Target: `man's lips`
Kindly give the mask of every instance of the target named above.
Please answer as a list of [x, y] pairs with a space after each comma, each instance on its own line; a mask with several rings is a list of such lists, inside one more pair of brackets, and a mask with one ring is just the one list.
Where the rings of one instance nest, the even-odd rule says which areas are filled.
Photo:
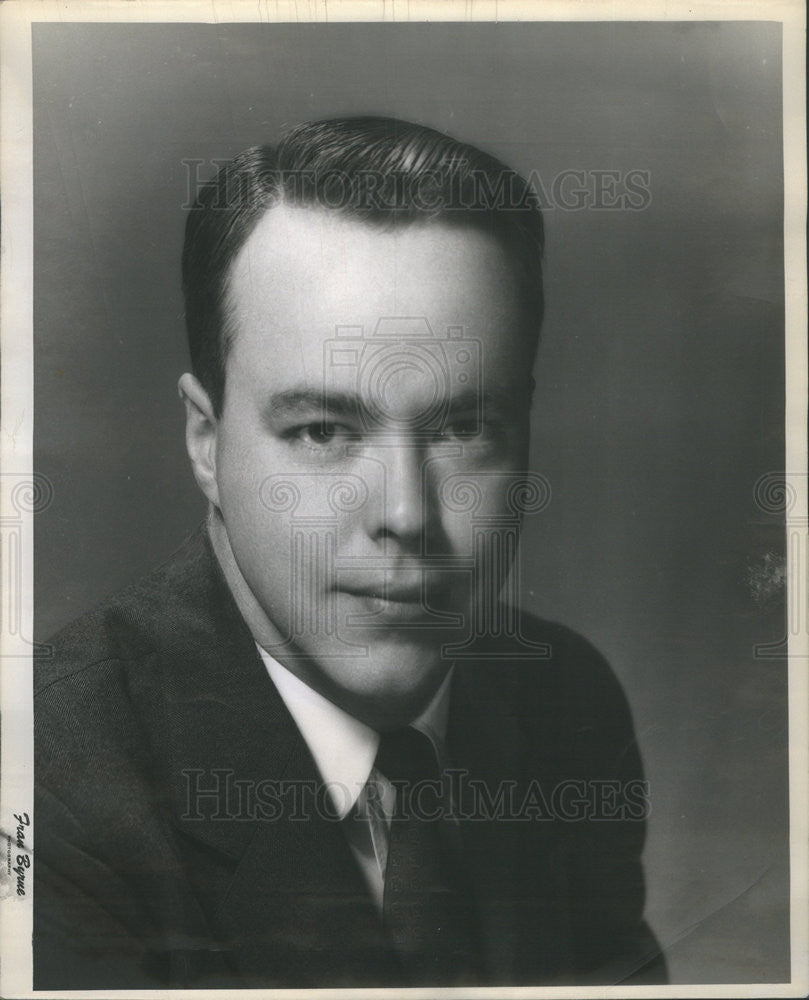
[[436, 623], [435, 614], [443, 614], [454, 603], [450, 597], [452, 590], [449, 580], [421, 572], [395, 576], [338, 579], [334, 590], [337, 596], [347, 597], [354, 602], [363, 615], [371, 615], [382, 620], [409, 622], [421, 621]]
[[358, 597], [369, 598], [402, 603], [430, 603], [445, 600], [457, 585], [457, 577], [450, 576], [446, 572], [426, 567], [417, 569], [410, 566], [396, 570], [371, 572], [338, 571], [332, 582], [334, 590]]
[[355, 585], [340, 584], [337, 589], [342, 592], [356, 597], [401, 603], [421, 603], [425, 594], [424, 589], [421, 584], [416, 585], [406, 584], [395, 584], [365, 585], [361, 586]]

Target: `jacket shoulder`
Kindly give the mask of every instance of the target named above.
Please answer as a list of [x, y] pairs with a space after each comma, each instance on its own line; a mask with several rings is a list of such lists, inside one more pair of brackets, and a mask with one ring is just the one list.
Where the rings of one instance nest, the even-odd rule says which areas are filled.
[[34, 660], [34, 696], [38, 697], [52, 686], [72, 682], [83, 686], [93, 682], [87, 677], [78, 678], [89, 671], [101, 675], [108, 673], [112, 664], [122, 664], [146, 658], [160, 647], [162, 634], [172, 627], [187, 600], [189, 594], [210, 571], [206, 543], [200, 530], [188, 539], [163, 563], [142, 579], [130, 585], [60, 630], [48, 640], [49, 654]]
[[495, 645], [500, 655], [488, 655], [474, 667], [478, 683], [489, 690], [492, 697], [509, 702], [509, 711], [514, 717], [541, 721], [547, 732], [555, 731], [557, 727], [580, 733], [613, 733], [615, 739], [631, 738], [633, 731], [632, 714], [621, 681], [606, 658], [589, 639], [568, 626], [520, 611], [516, 635]]
[[482, 662], [495, 661], [517, 682], [522, 682], [528, 686], [556, 681], [563, 685], [587, 689], [589, 697], [594, 697], [601, 690], [610, 690], [620, 686], [616, 676], [604, 655], [590, 640], [572, 628], [559, 622], [542, 618], [520, 609], [512, 618], [516, 625], [509, 637], [482, 644]]

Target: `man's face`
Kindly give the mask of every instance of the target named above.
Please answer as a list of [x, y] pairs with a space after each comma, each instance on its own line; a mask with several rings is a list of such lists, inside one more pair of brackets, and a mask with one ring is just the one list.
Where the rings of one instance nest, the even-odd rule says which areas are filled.
[[233, 341], [228, 357], [223, 411], [215, 429], [215, 496], [234, 559], [262, 614], [249, 624], [270, 653], [331, 700], [371, 724], [414, 717], [434, 692], [453, 660], [445, 645], [462, 642], [473, 630], [474, 609], [502, 580], [509, 558], [484, 567], [480, 536], [490, 535], [497, 517], [515, 520], [505, 496], [526, 463], [530, 357], [512, 267], [498, 243], [486, 234], [438, 222], [381, 229], [324, 210], [279, 206], [267, 212], [234, 260], [228, 292]]

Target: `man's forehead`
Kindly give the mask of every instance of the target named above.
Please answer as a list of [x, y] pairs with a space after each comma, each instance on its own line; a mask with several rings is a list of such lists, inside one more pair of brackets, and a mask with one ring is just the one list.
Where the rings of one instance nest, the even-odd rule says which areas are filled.
[[[426, 222], [394, 222], [381, 226], [334, 211], [281, 204], [267, 210], [238, 253], [230, 270], [229, 288], [233, 305], [261, 310], [271, 308], [283, 291], [285, 304], [311, 308], [320, 303], [326, 319], [336, 325], [370, 312], [373, 316], [414, 314], [414, 306], [462, 319], [469, 310], [464, 307], [468, 285], [496, 284], [502, 291], [501, 299], [517, 295], [512, 264], [497, 240], [487, 232], [441, 220]], [[318, 303], [310, 302], [316, 292]]]

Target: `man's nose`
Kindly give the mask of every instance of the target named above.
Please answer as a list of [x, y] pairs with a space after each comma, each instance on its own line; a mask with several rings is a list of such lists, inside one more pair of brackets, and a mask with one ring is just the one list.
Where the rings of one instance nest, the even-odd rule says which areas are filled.
[[424, 453], [417, 443], [410, 441], [394, 441], [379, 449], [376, 454], [384, 469], [381, 494], [373, 506], [375, 523], [370, 526], [373, 536], [394, 538], [411, 544], [421, 538], [426, 528], [429, 512], [429, 501], [425, 495], [424, 478]]

